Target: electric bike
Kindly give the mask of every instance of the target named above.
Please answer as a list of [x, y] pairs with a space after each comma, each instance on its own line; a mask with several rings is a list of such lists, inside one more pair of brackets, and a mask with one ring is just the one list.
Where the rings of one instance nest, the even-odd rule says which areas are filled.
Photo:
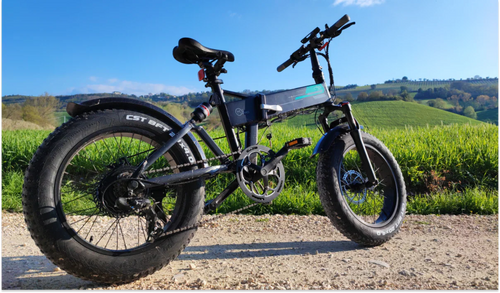
[[[313, 144], [311, 138], [301, 137], [290, 141], [277, 151], [258, 144], [258, 130], [303, 111], [322, 110], [316, 121], [324, 133], [314, 147], [311, 157], [319, 156], [316, 172], [318, 193], [326, 214], [337, 229], [350, 239], [365, 246], [381, 245], [399, 232], [406, 209], [405, 183], [398, 164], [388, 149], [378, 139], [362, 131], [362, 127], [354, 117], [349, 102], [334, 103], [334, 86], [328, 51], [330, 42], [354, 23], [346, 15], [330, 27], [316, 28], [301, 40], [302, 45], [276, 70], [281, 71], [309, 58], [312, 66], [314, 84], [293, 89], [265, 94], [247, 95], [222, 89], [220, 75], [227, 72], [223, 64], [234, 61], [234, 55], [228, 51], [211, 49], [190, 38], [182, 38], [173, 51], [174, 59], [185, 64], [197, 64], [200, 68], [199, 77], [212, 91], [211, 97], [194, 110], [189, 121], [182, 123], [164, 110], [143, 100], [112, 97], [67, 104], [67, 111], [73, 118], [59, 127], [45, 139], [30, 162], [26, 172], [22, 196], [25, 219], [32, 237], [41, 250], [55, 265], [77, 277], [103, 283], [120, 283], [129, 282], [153, 273], [175, 259], [187, 245], [202, 222], [202, 215], [214, 210], [239, 188], [254, 202], [249, 206], [271, 203], [283, 190], [285, 183], [283, 160], [289, 152]], [[208, 117], [215, 107], [218, 111], [230, 151], [224, 153], [200, 124]], [[221, 174], [234, 174], [234, 180], [215, 198], [205, 201], [205, 182]], [[317, 56], [326, 57], [330, 75], [330, 86], [326, 84]], [[329, 115], [336, 111], [341, 114], [333, 122], [328, 121]], [[206, 156], [199, 142], [203, 142], [213, 155]], [[240, 139], [240, 133], [244, 133], [244, 143]], [[225, 96], [233, 97], [230, 102]]]

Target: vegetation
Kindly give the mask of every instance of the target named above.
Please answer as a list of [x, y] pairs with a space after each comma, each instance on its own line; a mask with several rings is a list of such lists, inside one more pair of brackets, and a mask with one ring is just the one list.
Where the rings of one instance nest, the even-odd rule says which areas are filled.
[[[366, 129], [377, 128], [396, 128], [403, 129], [410, 126], [415, 127], [421, 127], [456, 124], [469, 124], [476, 125], [484, 123], [466, 117], [445, 111], [414, 103], [407, 103], [400, 101], [379, 101], [377, 102], [366, 102], [362, 103], [356, 102], [352, 103], [352, 109], [354, 116]], [[301, 115], [282, 123], [294, 127], [306, 126], [310, 128], [317, 128], [314, 118], [314, 114], [309, 115]]]
[[497, 124], [498, 126], [498, 109], [490, 109], [488, 110], [477, 112], [477, 118], [478, 120], [490, 123]]
[[47, 94], [37, 97], [30, 97], [24, 100], [23, 104], [11, 104], [7, 105], [2, 102], [2, 117], [11, 120], [21, 120], [39, 125], [43, 127], [51, 126], [55, 125], [56, 121], [54, 115], [55, 108], [56, 110], [60, 102], [56, 98]]
[[[468, 124], [431, 127], [410, 127], [395, 129], [370, 128], [369, 132], [383, 141], [393, 153], [401, 166], [410, 196], [409, 212], [421, 213], [497, 213], [498, 155], [498, 127], [490, 124], [479, 123], [477, 126]], [[260, 206], [252, 209], [252, 213], [260, 213], [307, 214], [311, 213], [324, 214], [317, 193], [315, 169], [318, 157], [309, 159], [312, 147], [290, 152], [284, 162], [287, 177], [283, 193], [269, 206]], [[26, 131], [2, 131], [2, 187], [3, 191], [2, 204], [4, 209], [20, 210], [20, 195], [23, 173], [36, 149], [50, 132], [46, 131], [24, 130]], [[272, 141], [273, 149], [278, 149], [287, 141], [299, 136], [310, 137], [317, 143], [321, 135], [318, 131], [309, 127], [291, 127], [284, 123], [272, 126], [273, 137]], [[212, 198], [222, 191], [234, 177], [228, 173], [210, 181], [207, 186], [207, 198]], [[218, 212], [226, 212], [251, 202], [247, 197], [239, 191], [219, 208]], [[222, 136], [222, 129], [216, 129], [210, 134], [215, 137]], [[222, 140], [218, 140], [219, 145], [227, 152], [229, 146]], [[265, 138], [261, 144], [270, 146], [270, 142]]]
[[[411, 213], [472, 213], [485, 214], [498, 213], [498, 127], [477, 120], [498, 124], [498, 79], [472, 79], [465, 81], [410, 81], [406, 76], [399, 80], [359, 87], [354, 84], [337, 89], [338, 100], [352, 101], [354, 115], [366, 130], [382, 140], [393, 153], [401, 166], [410, 196], [407, 210]], [[188, 120], [194, 107], [210, 97], [209, 91], [178, 96], [172, 96], [165, 93], [143, 96], [119, 94], [98, 94], [63, 96], [54, 97], [47, 94], [38, 97], [22, 96], [4, 96], [2, 100], [3, 130], [29, 126], [35, 129], [50, 129], [71, 118], [63, 110], [68, 102], [79, 102], [90, 99], [112, 97], [128, 97], [154, 102], [181, 121]], [[286, 187], [282, 194], [270, 205], [254, 207], [250, 212], [255, 214], [272, 213], [295, 214], [324, 214], [316, 190], [315, 169], [318, 157], [310, 159], [311, 147], [291, 152], [284, 162], [287, 175]], [[21, 211], [20, 197], [23, 180], [23, 173], [37, 148], [50, 131], [38, 130], [2, 131], [2, 205], [4, 209]], [[322, 136], [316, 129], [314, 113], [297, 117], [274, 125], [272, 144], [276, 150], [287, 141], [300, 136], [312, 137], [315, 142]], [[212, 198], [222, 191], [232, 179], [234, 175], [223, 175], [207, 183], [207, 198]], [[250, 203], [249, 199], [239, 190], [219, 208], [218, 212], [228, 212]], [[224, 136], [216, 110], [204, 125], [214, 137]], [[267, 93], [271, 91], [254, 91], [244, 90], [245, 94]], [[229, 147], [220, 139], [220, 146], [228, 153]], [[265, 138], [260, 144], [271, 145]]]

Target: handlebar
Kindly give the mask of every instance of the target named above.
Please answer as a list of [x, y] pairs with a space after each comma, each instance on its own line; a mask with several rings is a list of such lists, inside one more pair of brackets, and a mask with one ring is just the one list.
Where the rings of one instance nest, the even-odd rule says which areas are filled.
[[[340, 19], [331, 27], [324, 31], [320, 32], [320, 38], [316, 39], [316, 44], [320, 43], [326, 38], [332, 38], [337, 36], [341, 33], [337, 31], [351, 19], [347, 14]], [[277, 71], [280, 72], [287, 68], [295, 62], [302, 61], [300, 58], [311, 49], [311, 42], [307, 47], [304, 45], [300, 47], [300, 48], [290, 55], [290, 58], [283, 63], [277, 67]], [[311, 40], [319, 31], [318, 27], [307, 36], [300, 42], [305, 43], [304, 40]], [[345, 27], [346, 28], [355, 23], [351, 23], [351, 24]]]
[[340, 19], [331, 27], [325, 32], [325, 35], [329, 37], [334, 36], [335, 32], [348, 22], [350, 19], [350, 17], [346, 14]]
[[279, 66], [278, 65], [277, 71], [280, 72], [287, 68], [289, 66], [293, 64], [295, 62], [290, 59], [288, 59], [288, 60], [284, 62], [284, 63]]

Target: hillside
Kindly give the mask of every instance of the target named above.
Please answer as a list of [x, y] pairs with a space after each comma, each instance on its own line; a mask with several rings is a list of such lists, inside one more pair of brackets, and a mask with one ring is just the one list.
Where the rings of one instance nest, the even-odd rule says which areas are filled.
[[[365, 127], [370, 128], [403, 128], [407, 126], [418, 127], [424, 127], [438, 125], [461, 124], [465, 124], [469, 123], [474, 125], [483, 123], [482, 122], [460, 115], [416, 103], [412, 103], [400, 101], [373, 101], [375, 102], [352, 103], [352, 107], [355, 118]], [[301, 126], [316, 127], [314, 123], [314, 114], [309, 115], [303, 115], [284, 122], [291, 126]]]
[[477, 112], [477, 120], [483, 121], [484, 122], [493, 123], [498, 125], [498, 108], [494, 109], [491, 109], [483, 111]]
[[[376, 86], [375, 90], [383, 91], [381, 92], [386, 93], [392, 90], [393, 91], [400, 92], [401, 86], [405, 86], [409, 92], [417, 92], [420, 87], [424, 91], [430, 88], [450, 87], [451, 83], [455, 82], [457, 80], [439, 80], [437, 81], [418, 81], [396, 82], [388, 82], [380, 84], [375, 84]], [[337, 95], [342, 96], [350, 92], [354, 98], [361, 92], [368, 92], [372, 90], [370, 85], [364, 85], [346, 89], [342, 87], [337, 87]], [[462, 81], [472, 85], [477, 85], [492, 86], [498, 84], [498, 78], [493, 78], [489, 79], [463, 80]]]

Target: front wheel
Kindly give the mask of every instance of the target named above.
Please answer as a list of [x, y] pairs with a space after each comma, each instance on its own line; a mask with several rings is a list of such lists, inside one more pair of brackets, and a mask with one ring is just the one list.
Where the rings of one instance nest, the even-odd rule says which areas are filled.
[[362, 186], [367, 176], [362, 167], [362, 163], [354, 142], [350, 134], [343, 135], [335, 140], [328, 150], [320, 154], [317, 169], [317, 176], [319, 196], [326, 213], [335, 227], [346, 237], [360, 244], [367, 246], [374, 246], [379, 245], [387, 241], [397, 234], [402, 224], [406, 209], [406, 194], [404, 180], [397, 162], [384, 144], [374, 137], [362, 132], [362, 139], [379, 183], [377, 186], [369, 188]]

